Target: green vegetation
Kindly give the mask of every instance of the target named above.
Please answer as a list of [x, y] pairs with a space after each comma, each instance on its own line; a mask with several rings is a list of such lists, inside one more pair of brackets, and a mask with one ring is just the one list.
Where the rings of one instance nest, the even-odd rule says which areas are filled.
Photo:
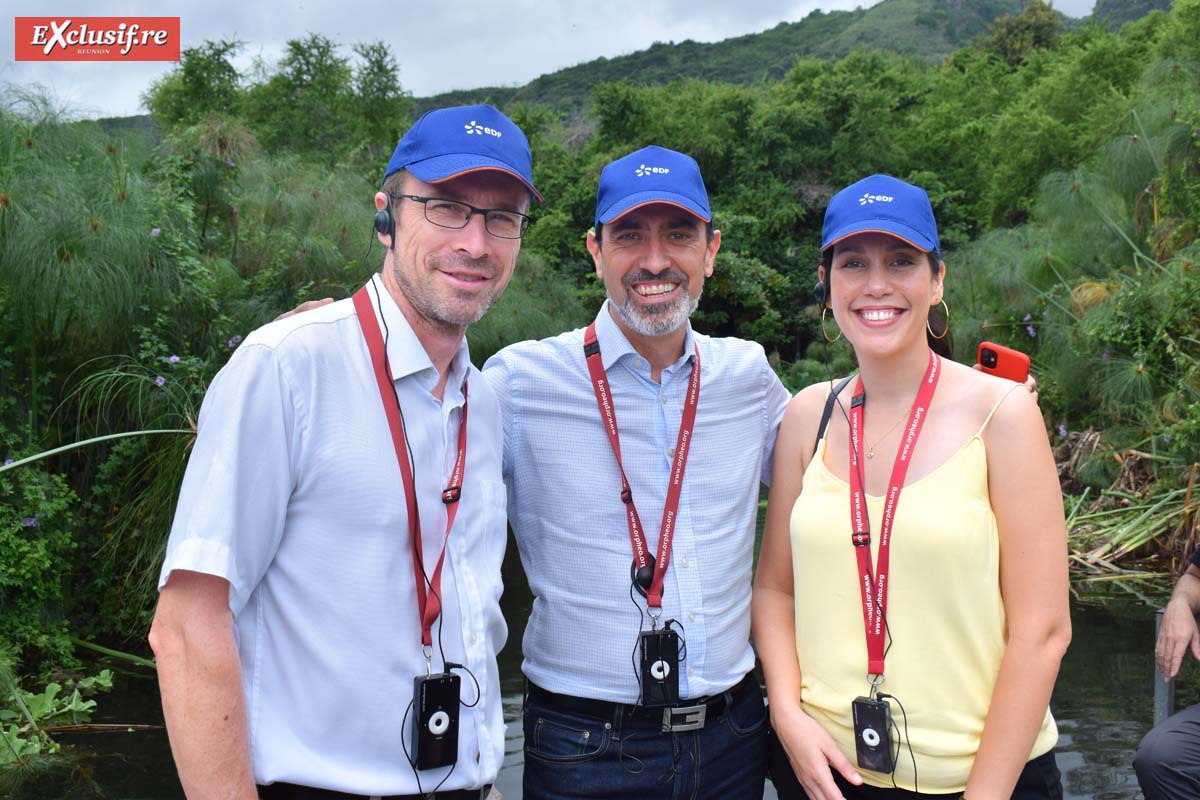
[[36, 693], [26, 692], [16, 688], [10, 676], [0, 675], [0, 686], [6, 686], [18, 709], [0, 709], [0, 736], [5, 746], [0, 748], [0, 766], [15, 764], [30, 755], [58, 752], [59, 746], [48, 734], [48, 730], [63, 725], [80, 725], [88, 722], [97, 702], [86, 697], [112, 688], [112, 674], [110, 670], [102, 670], [98, 675], [69, 682], [64, 695], [64, 687], [56, 682], [49, 683], [43, 691]]
[[[928, 188], [939, 217], [949, 270], [951, 321], [963, 360], [984, 337], [1031, 352], [1069, 503], [1075, 563], [1082, 577], [1113, 575], [1195, 544], [1200, 444], [1200, 0], [1181, 0], [1114, 29], [1099, 23], [1068, 27], [1040, 1], [986, 24], [1015, 3], [888, 0], [867, 11], [830, 13], [717, 45], [686, 43], [569, 70], [496, 96], [528, 133], [535, 155], [535, 181], [544, 194], [509, 292], [468, 336], [477, 364], [506, 343], [585, 324], [603, 297], [584, 246], [600, 168], [612, 158], [651, 142], [692, 153], [703, 167], [724, 246], [695, 322], [705, 332], [758, 339], [792, 389], [852, 367], [843, 342], [824, 349], [811, 300], [822, 211], [835, 189], [874, 171], [888, 172]], [[230, 64], [239, 42], [208, 42], [185, 51], [180, 65], [146, 94], [154, 120], [65, 123], [42, 99], [19, 96], [0, 112], [0, 462], [0, 535], [0, 649], [6, 658], [0, 689], [16, 714], [29, 686], [65, 685], [56, 672], [78, 673], [75, 636], [142, 653], [165, 541], [205, 387], [246, 333], [306, 298], [348, 295], [381, 260], [379, 248], [369, 251], [373, 193], [391, 146], [418, 108], [398, 83], [394, 56], [379, 42], [345, 49], [314, 33], [290, 43], [280, 64], [240, 75]], [[802, 30], [823, 48], [801, 46], [786, 37]], [[85, 445], [26, 462], [26, 457], [87, 440]], [[29, 724], [0, 715], [0, 727]]]

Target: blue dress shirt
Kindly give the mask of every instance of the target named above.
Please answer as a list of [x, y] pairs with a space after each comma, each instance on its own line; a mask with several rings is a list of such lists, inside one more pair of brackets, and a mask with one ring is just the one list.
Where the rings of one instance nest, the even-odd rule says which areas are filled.
[[[499, 399], [505, 424], [504, 465], [510, 519], [534, 601], [523, 644], [523, 671], [531, 681], [552, 692], [632, 704], [639, 699], [637, 642], [640, 631], [651, 629], [643, 597], [630, 595], [631, 548], [616, 462], [598, 410], [583, 354], [583, 328], [548, 339], [513, 344], [490, 358], [482, 371]], [[679, 621], [687, 648], [680, 675], [680, 697], [691, 698], [724, 691], [742, 678], [755, 664], [749, 641], [751, 580], [759, 483], [768, 481], [774, 440], [789, 395], [767, 361], [761, 345], [741, 339], [704, 337], [688, 327], [683, 356], [661, 372], [661, 384], [652, 380], [648, 362], [638, 354], [611, 317], [607, 302], [596, 319], [597, 335], [616, 410], [623, 460], [651, 552], [656, 551], [662, 512], [696, 343], [701, 353], [701, 384], [695, 431], [686, 468], [670, 564], [664, 580], [663, 618]]]

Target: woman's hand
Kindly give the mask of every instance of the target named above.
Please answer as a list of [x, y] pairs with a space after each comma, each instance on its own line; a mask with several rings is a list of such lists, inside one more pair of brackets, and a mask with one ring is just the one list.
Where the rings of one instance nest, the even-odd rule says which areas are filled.
[[770, 706], [772, 726], [787, 755], [792, 768], [810, 800], [845, 800], [834, 780], [832, 771], [836, 770], [847, 781], [857, 786], [862, 784], [862, 778], [847, 760], [828, 733], [813, 719], [801, 709], [793, 705], [784, 708], [772, 702]]
[[[1038, 393], [1036, 377], [1031, 373], [1029, 373], [1024, 381], [1024, 385], [1029, 392], [1035, 395]], [[980, 364], [976, 363], [971, 366], [971, 368], [977, 371], [984, 371]]]

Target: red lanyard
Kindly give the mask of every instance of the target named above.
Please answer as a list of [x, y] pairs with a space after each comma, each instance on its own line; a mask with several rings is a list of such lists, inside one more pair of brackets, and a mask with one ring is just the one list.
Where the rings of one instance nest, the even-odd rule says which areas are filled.
[[868, 658], [868, 675], [882, 676], [884, 672], [885, 628], [891, 531], [895, 512], [914, 448], [924, 422], [940, 374], [940, 359], [931, 349], [928, 366], [911, 411], [906, 434], [895, 459], [887, 491], [881, 525], [876, 577], [872, 577], [869, 522], [860, 470], [865, 408], [865, 394], [860, 377], [857, 381], [851, 404], [849, 449], [852, 540], [856, 551]]
[[[675, 449], [673, 465], [661, 522], [658, 549], [654, 562], [652, 582], [646, 593], [648, 607], [661, 609], [663, 579], [669, 562], [684, 473], [695, 424], [700, 385], [700, 352], [697, 344], [691, 370], [689, 386]], [[595, 322], [585, 330], [584, 351], [595, 395], [617, 463], [622, 482], [621, 499], [626, 505], [629, 534], [636, 567], [640, 571], [650, 563], [647, 553], [647, 545], [626, 474], [623, 468], [615, 410], [609, 390], [595, 330]]]
[[406, 497], [409, 534], [419, 612], [421, 620], [423, 645], [432, 645], [432, 626], [440, 612], [440, 580], [449, 536], [457, 512], [465, 471], [467, 432], [467, 382], [463, 384], [463, 404], [459, 428], [457, 455], [449, 485], [442, 493], [442, 501], [447, 505], [445, 539], [432, 576], [428, 581], [430, 590], [427, 596], [420, 522], [415, 483], [401, 414], [377, 319], [365, 285], [353, 295], [354, 306], [367, 344], [401, 473]]

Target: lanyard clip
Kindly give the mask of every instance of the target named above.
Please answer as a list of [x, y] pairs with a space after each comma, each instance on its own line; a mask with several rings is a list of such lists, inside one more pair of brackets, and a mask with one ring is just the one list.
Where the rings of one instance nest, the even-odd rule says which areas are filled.
[[649, 606], [648, 605], [647, 612], [652, 622], [652, 630], [658, 630], [658, 622], [662, 614], [662, 608]]
[[459, 501], [461, 493], [461, 486], [449, 486], [442, 493], [442, 499], [443, 503], [449, 505]]
[[869, 695], [869, 699], [873, 701], [877, 699], [878, 689], [885, 681], [886, 679], [885, 675], [881, 674], [874, 675], [872, 674], [867, 674], [867, 679], [870, 685]]
[[432, 647], [429, 645], [423, 645], [422, 650], [426, 661], [427, 675], [432, 675]]

